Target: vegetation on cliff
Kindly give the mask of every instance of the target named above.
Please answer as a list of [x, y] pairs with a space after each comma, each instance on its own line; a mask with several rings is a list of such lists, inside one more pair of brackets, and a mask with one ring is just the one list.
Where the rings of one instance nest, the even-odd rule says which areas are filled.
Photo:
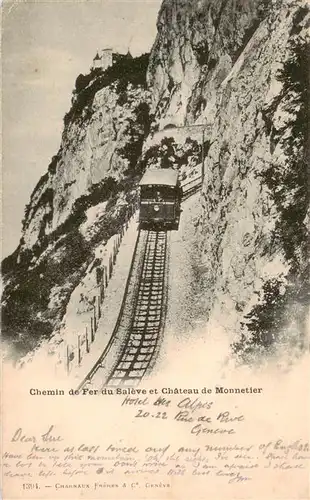
[[[59, 324], [65, 312], [70, 295], [82, 278], [89, 264], [94, 257], [94, 249], [98, 243], [107, 241], [125, 221], [127, 214], [127, 209], [135, 200], [137, 184], [142, 170], [136, 166], [142, 151], [143, 141], [149, 130], [149, 108], [147, 102], [139, 102], [134, 93], [128, 90], [128, 84], [145, 89], [148, 53], [136, 58], [120, 57], [107, 71], [94, 70], [87, 76], [80, 75], [77, 79], [72, 107], [65, 119], [64, 137], [74, 150], [74, 141], [78, 141], [75, 132], [72, 138], [68, 130], [87, 126], [87, 117], [94, 113], [92, 106], [96, 93], [103, 88], [117, 96], [119, 108], [128, 101], [128, 124], [114, 150], [118, 155], [121, 169], [116, 176], [107, 174], [101, 181], [92, 183], [87, 191], [76, 198], [70, 211], [64, 221], [53, 228], [52, 222], [55, 215], [55, 189], [59, 197], [60, 186], [55, 186], [55, 178], [59, 164], [64, 161], [66, 151], [64, 141], [59, 151], [52, 159], [46, 174], [41, 177], [26, 208], [23, 223], [23, 232], [31, 232], [34, 219], [38, 236], [33, 245], [26, 244], [23, 234], [18, 249], [1, 263], [6, 285], [3, 296], [2, 329], [3, 340], [8, 339], [13, 353], [17, 358], [35, 348], [43, 338], [48, 338]], [[104, 214], [100, 217], [89, 238], [85, 237], [80, 229], [86, 218], [87, 210], [103, 202], [107, 202]], [[63, 189], [74, 183], [66, 182]]]
[[135, 86], [141, 86], [146, 89], [146, 76], [149, 59], [149, 55], [147, 53], [135, 58], [125, 56], [118, 59], [113, 65], [109, 67], [103, 72], [98, 68], [93, 70], [87, 75], [79, 75], [77, 79], [71, 108], [64, 118], [64, 124], [66, 126], [82, 118], [82, 113], [84, 110], [83, 121], [91, 116], [91, 108], [95, 95], [98, 91], [115, 83], [117, 84], [117, 92], [124, 98], [124, 93], [129, 83]]

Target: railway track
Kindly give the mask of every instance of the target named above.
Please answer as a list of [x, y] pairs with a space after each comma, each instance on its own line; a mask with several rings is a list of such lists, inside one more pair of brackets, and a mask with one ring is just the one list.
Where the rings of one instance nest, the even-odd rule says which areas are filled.
[[117, 322], [110, 341], [100, 358], [81, 384], [78, 389], [84, 388], [88, 385], [99, 384], [106, 387], [129, 386], [136, 386], [150, 370], [155, 362], [165, 321], [168, 242], [168, 235], [167, 231], [140, 230], [138, 236], [127, 283], [122, 305]]
[[117, 363], [107, 381], [107, 386], [130, 385], [137, 385], [148, 370], [151, 364], [157, 348], [162, 327], [163, 312], [167, 246], [167, 233], [163, 231], [158, 232], [154, 231], [148, 231], [136, 301], [133, 313], [133, 319], [128, 340]]
[[202, 182], [202, 178], [203, 177], [200, 176], [188, 181], [182, 185], [183, 192], [182, 201], [186, 200], [191, 196], [201, 190]]

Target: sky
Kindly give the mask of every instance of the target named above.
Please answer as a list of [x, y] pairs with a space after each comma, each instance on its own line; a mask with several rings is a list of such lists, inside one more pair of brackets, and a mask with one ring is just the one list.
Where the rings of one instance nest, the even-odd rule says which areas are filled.
[[46, 171], [51, 158], [59, 149], [63, 125], [63, 117], [70, 107], [72, 90], [79, 73], [88, 73], [97, 49], [111, 47], [118, 52], [126, 52], [129, 48], [133, 56], [149, 51], [155, 39], [156, 33], [156, 19], [162, 0], [74, 0], [25, 1], [19, 0], [12, 3], [6, 2], [2, 9], [2, 213], [2, 257], [9, 255], [17, 247], [21, 234], [21, 221], [23, 217], [25, 205], [29, 202], [30, 196], [39, 179]]

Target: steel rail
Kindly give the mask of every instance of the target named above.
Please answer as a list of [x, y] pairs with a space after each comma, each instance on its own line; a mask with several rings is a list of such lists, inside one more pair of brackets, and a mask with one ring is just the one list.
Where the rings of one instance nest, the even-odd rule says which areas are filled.
[[130, 335], [111, 373], [106, 382], [106, 386], [133, 385], [138, 384], [149, 369], [153, 361], [158, 345], [159, 339], [162, 329], [164, 302], [164, 293], [166, 269], [167, 243], [167, 232], [163, 231], [148, 231], [136, 302], [133, 311], [132, 321], [130, 327]]
[[131, 281], [133, 273], [133, 269], [135, 264], [137, 252], [138, 247], [140, 239], [141, 232], [139, 229], [134, 249], [134, 251], [128, 276], [120, 310], [117, 320], [110, 339], [107, 345], [101, 354], [99, 358], [95, 364], [77, 388], [77, 390], [81, 390], [85, 384], [86, 384], [90, 381], [105, 357], [106, 357], [112, 345], [115, 340], [120, 324], [123, 314], [125, 306], [129, 288]]
[[[91, 382], [110, 352], [112, 347], [119, 338], [119, 332], [124, 319], [127, 299], [131, 287], [136, 288], [133, 292], [133, 299], [130, 322], [126, 328], [124, 343], [117, 357], [104, 384], [113, 386], [128, 382], [138, 383], [149, 369], [153, 362], [158, 345], [160, 335], [163, 330], [163, 313], [165, 298], [167, 243], [167, 231], [147, 231], [142, 256], [137, 252], [143, 231], [139, 230], [119, 314], [109, 342], [92, 368], [77, 388], [78, 391]], [[139, 277], [136, 287], [133, 281], [133, 271], [139, 265]], [[147, 355], [142, 351], [148, 350]]]

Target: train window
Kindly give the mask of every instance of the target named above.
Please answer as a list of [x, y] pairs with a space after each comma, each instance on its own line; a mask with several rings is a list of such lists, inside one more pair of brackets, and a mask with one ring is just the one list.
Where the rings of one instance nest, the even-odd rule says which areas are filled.
[[141, 189], [141, 196], [143, 199], [147, 199], [152, 200], [154, 199], [154, 190], [153, 186], [142, 186]]
[[164, 186], [159, 185], [155, 186], [142, 186], [141, 189], [141, 195], [142, 199], [151, 200], [155, 200], [159, 202], [162, 201], [173, 201], [175, 198], [175, 188], [170, 186]]
[[170, 186], [163, 186], [161, 189], [161, 194], [164, 200], [169, 201], [173, 201], [175, 198], [175, 188]]

